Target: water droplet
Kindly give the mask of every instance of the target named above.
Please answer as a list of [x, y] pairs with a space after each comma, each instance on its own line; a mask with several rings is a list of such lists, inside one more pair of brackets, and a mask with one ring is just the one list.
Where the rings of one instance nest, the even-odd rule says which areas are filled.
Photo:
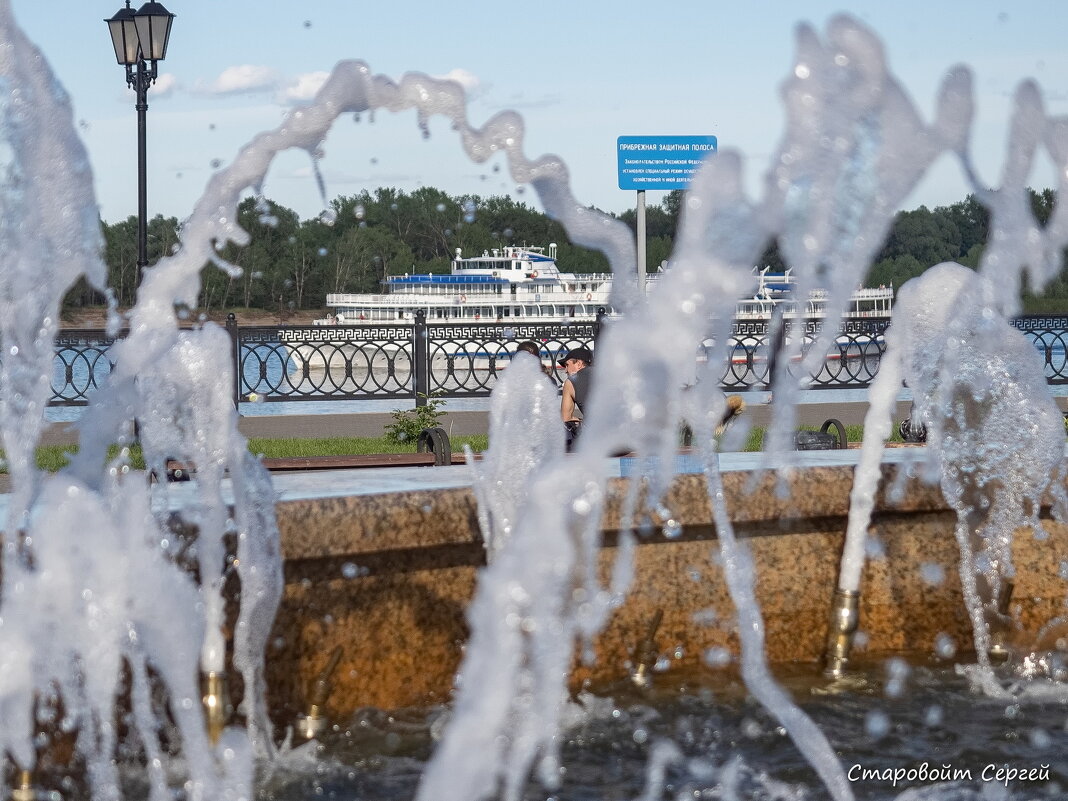
[[924, 717], [924, 724], [929, 727], [937, 726], [941, 724], [944, 716], [942, 708], [938, 704], [930, 706], [925, 712]]
[[1052, 743], [1052, 739], [1048, 732], [1040, 728], [1035, 728], [1029, 733], [1029, 737], [1032, 747], [1040, 749], [1045, 749], [1050, 747]]
[[445, 204], [441, 203], [438, 203], [435, 208], [436, 208], [436, 211], [440, 213], [445, 211]]
[[751, 718], [746, 718], [741, 725], [741, 730], [743, 735], [750, 739], [755, 739], [760, 737], [763, 732], [762, 728], [758, 722]]
[[952, 637], [945, 633], [939, 633], [936, 637], [934, 643], [935, 652], [940, 658], [949, 659], [955, 655], [956, 651], [955, 643]]
[[356, 218], [360, 220], [364, 219], [366, 212], [365, 208], [363, 204], [357, 204], [354, 208], [354, 214]]
[[212, 169], [218, 169], [222, 163], [222, 159], [215, 158], [210, 161], [210, 165]]
[[704, 662], [711, 667], [719, 668], [728, 665], [732, 660], [732, 655], [728, 649], [721, 647], [714, 647], [707, 650], [704, 655]]
[[891, 724], [888, 716], [881, 710], [871, 710], [866, 714], [865, 725], [865, 729], [870, 737], [877, 740], [881, 739], [889, 733]]
[[943, 581], [945, 576], [945, 572], [943, 567], [936, 563], [923, 563], [920, 570], [922, 579], [929, 585], [934, 586], [940, 585]]

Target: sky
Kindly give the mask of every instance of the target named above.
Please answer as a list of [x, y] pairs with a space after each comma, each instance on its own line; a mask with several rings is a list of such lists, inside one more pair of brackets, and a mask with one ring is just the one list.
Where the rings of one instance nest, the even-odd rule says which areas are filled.
[[[774, 0], [734, 1], [540, 0], [536, 3], [415, 1], [354, 3], [346, 0], [163, 0], [175, 18], [168, 52], [149, 98], [147, 126], [149, 214], [187, 218], [213, 170], [228, 163], [257, 133], [276, 127], [293, 107], [308, 100], [337, 62], [349, 59], [364, 60], [373, 72], [397, 79], [409, 71], [456, 78], [469, 94], [468, 118], [478, 126], [502, 110], [515, 109], [525, 118], [527, 158], [556, 153], [569, 167], [573, 194], [579, 202], [617, 213], [635, 206], [636, 194], [617, 188], [616, 138], [645, 135], [715, 135], [720, 146], [744, 153], [746, 186], [754, 197], [781, 135], [783, 118], [779, 87], [794, 65], [796, 24], [806, 22], [821, 32], [835, 13], [848, 13], [874, 30], [884, 43], [890, 67], [926, 120], [930, 120], [938, 86], [951, 66], [967, 64], [974, 72], [978, 113], [972, 145], [981, 180], [996, 186], [1002, 166], [1012, 95], [1021, 79], [1034, 78], [1042, 88], [1048, 114], [1068, 114], [1068, 3], [1063, 0], [943, 0], [839, 3]], [[72, 99], [77, 124], [91, 157], [101, 217], [113, 223], [137, 213], [136, 113], [104, 21], [120, 8], [122, 0], [10, 0], [17, 22], [43, 53]], [[433, 120], [428, 139], [419, 132], [413, 112], [338, 119], [323, 146], [322, 172], [327, 200], [389, 185], [409, 192], [425, 184], [452, 194], [509, 195], [540, 209], [535, 192], [512, 182], [502, 160], [476, 165], [467, 159], [447, 123]], [[264, 195], [310, 219], [325, 208], [307, 153], [296, 150], [275, 160], [264, 187]], [[944, 206], [963, 199], [968, 190], [955, 163], [943, 158], [902, 205], [906, 208]], [[1048, 165], [1041, 166], [1031, 185], [1053, 186]], [[664, 193], [648, 192], [647, 203], [659, 203]]]

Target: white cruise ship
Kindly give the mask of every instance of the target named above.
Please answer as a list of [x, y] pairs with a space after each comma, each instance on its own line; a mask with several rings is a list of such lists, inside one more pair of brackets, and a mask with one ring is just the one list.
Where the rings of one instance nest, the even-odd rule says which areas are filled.
[[[479, 256], [463, 257], [458, 248], [449, 274], [410, 274], [386, 277], [383, 294], [339, 293], [327, 294], [326, 305], [332, 316], [316, 321], [319, 325], [380, 325], [384, 323], [411, 321], [417, 310], [425, 311], [427, 322], [483, 322], [548, 323], [594, 321], [600, 309], [610, 312], [609, 297], [613, 276], [609, 273], [586, 274], [561, 272], [556, 264], [557, 246], [551, 243], [547, 249], [539, 247], [516, 246], [488, 251]], [[766, 268], [754, 271], [758, 280], [754, 294], [737, 302], [736, 318], [740, 320], [770, 320], [775, 307], [786, 302], [788, 315], [819, 317], [824, 313], [825, 292], [815, 291], [800, 308], [793, 294], [794, 282], [789, 270], [776, 274]], [[847, 317], [890, 316], [893, 298], [893, 287], [855, 290]], [[651, 289], [659, 274], [647, 275]]]

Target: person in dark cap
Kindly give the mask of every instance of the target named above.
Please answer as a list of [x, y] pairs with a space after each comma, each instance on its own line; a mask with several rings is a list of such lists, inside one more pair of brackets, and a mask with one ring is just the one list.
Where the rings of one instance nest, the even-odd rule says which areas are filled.
[[580, 428], [585, 404], [589, 395], [592, 372], [589, 368], [593, 360], [592, 352], [588, 348], [580, 346], [569, 350], [557, 363], [564, 368], [567, 376], [561, 391], [561, 416], [567, 431], [567, 450], [572, 450]]

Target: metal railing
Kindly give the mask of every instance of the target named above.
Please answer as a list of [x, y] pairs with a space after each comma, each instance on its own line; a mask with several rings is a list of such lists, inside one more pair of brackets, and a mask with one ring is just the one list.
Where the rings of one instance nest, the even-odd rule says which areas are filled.
[[[488, 396], [522, 340], [533, 340], [540, 345], [542, 361], [550, 363], [558, 381], [564, 378], [556, 360], [574, 346], [594, 347], [602, 327], [611, 320], [560, 324], [428, 322], [420, 312], [413, 321], [372, 325], [239, 326], [232, 317], [226, 325], [232, 344], [231, 353], [219, 357], [231, 360], [237, 376], [234, 403], [252, 400], [274, 402], [385, 399], [410, 400], [421, 406], [428, 397], [467, 398]], [[50, 405], [69, 406], [86, 405], [90, 392], [105, 382], [112, 369], [111, 347], [118, 338], [96, 329], [66, 329], [56, 338]], [[889, 317], [844, 320], [817, 374], [807, 377], [810, 389], [867, 387], [878, 372]], [[767, 321], [735, 320], [720, 386], [729, 391], [767, 388], [769, 381], [769, 338]], [[1068, 317], [1026, 316], [1011, 322], [1033, 342], [1043, 359], [1047, 381], [1054, 385], [1068, 384]], [[820, 319], [790, 320], [785, 337], [801, 337], [803, 353], [812, 346], [824, 323]], [[696, 356], [698, 360], [706, 356], [709, 348], [703, 345]]]

